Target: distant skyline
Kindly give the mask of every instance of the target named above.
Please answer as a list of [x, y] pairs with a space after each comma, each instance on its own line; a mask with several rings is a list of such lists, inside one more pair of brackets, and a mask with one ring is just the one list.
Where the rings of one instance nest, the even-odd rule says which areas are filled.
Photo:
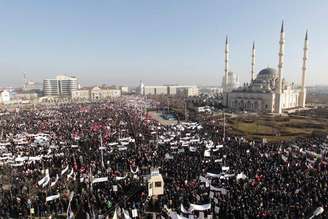
[[29, 80], [41, 82], [46, 78], [53, 78], [57, 75], [62, 74], [78, 76], [80, 85], [113, 84], [136, 86], [141, 79], [145, 84], [167, 84], [171, 83], [184, 84], [209, 85], [215, 86], [220, 85], [224, 71], [224, 44], [226, 35], [229, 35], [230, 53], [230, 69], [238, 75], [241, 83], [250, 81], [251, 55], [252, 42], [255, 41], [256, 49], [256, 73], [268, 66], [277, 68], [280, 24], [283, 19], [285, 23], [286, 40], [284, 77], [290, 82], [300, 83], [304, 37], [307, 28], [309, 32], [309, 66], [306, 85], [328, 85], [328, 74], [325, 69], [328, 56], [328, 1], [324, 0], [307, 1], [287, 0], [252, 0], [248, 1], [240, 0], [225, 1], [205, 0], [137, 0], [108, 0], [88, 1], [80, 0], [66, 1], [62, 0], [48, 1], [35, 0], [25, 1], [12, 0], [6, 1], [1, 0], [0, 5], [0, 87], [11, 86], [22, 86], [24, 72]]

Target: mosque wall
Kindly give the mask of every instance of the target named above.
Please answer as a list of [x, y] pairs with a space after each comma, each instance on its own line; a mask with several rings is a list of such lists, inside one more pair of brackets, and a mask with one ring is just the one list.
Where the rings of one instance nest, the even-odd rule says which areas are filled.
[[270, 113], [274, 111], [275, 95], [274, 93], [263, 93], [241, 92], [230, 92], [232, 93], [228, 93], [228, 107], [235, 110], [243, 110], [253, 112], [266, 112]]

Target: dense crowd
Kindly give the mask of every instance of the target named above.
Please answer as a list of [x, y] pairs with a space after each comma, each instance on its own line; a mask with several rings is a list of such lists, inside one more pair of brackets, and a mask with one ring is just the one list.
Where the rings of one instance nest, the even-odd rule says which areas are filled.
[[[156, 212], [157, 217], [166, 218], [307, 218], [328, 218], [328, 168], [327, 158], [328, 144], [327, 137], [315, 137], [299, 138], [291, 142], [269, 143], [249, 141], [239, 136], [227, 136], [223, 139], [221, 130], [206, 123], [187, 123], [181, 122], [176, 125], [164, 126], [148, 117], [146, 108], [156, 108], [156, 102], [136, 97], [128, 97], [112, 102], [106, 102], [75, 104], [65, 104], [49, 108], [41, 106], [33, 109], [1, 114], [0, 173], [0, 217], [9, 218], [26, 218], [31, 215], [40, 217], [49, 215], [79, 218], [103, 218], [107, 217], [130, 218], [142, 218], [153, 217], [149, 212]], [[148, 195], [148, 179], [154, 167], [158, 169], [164, 180], [164, 194], [159, 196], [155, 203]]]

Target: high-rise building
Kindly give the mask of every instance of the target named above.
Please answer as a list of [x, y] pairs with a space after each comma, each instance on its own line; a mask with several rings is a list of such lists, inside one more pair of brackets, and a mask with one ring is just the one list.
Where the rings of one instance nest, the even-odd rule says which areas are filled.
[[43, 82], [43, 88], [44, 96], [59, 96], [60, 92], [59, 94], [59, 84], [58, 80], [54, 79], [45, 79]]
[[74, 91], [78, 89], [78, 81], [76, 77], [71, 76], [59, 75], [61, 76], [57, 76], [56, 79], [45, 79], [43, 82], [43, 86], [44, 96], [71, 96], [73, 91]]

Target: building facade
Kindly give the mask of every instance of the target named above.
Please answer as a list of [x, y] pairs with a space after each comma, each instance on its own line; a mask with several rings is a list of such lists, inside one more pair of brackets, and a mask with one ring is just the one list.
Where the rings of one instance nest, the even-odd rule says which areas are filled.
[[166, 86], [144, 86], [143, 89], [142, 94], [145, 95], [167, 95], [169, 94], [168, 87]]
[[197, 86], [168, 86], [168, 89], [169, 95], [173, 95], [188, 96], [198, 96], [199, 94], [199, 90]]
[[44, 96], [59, 96], [60, 92], [59, 91], [59, 84], [58, 80], [54, 79], [45, 79], [43, 82], [43, 88]]
[[33, 100], [38, 99], [38, 98], [40, 94], [40, 91], [39, 93], [36, 91], [31, 90], [25, 91], [27, 90], [23, 90], [21, 91], [16, 91], [14, 98], [14, 99], [19, 100]]
[[83, 88], [72, 92], [72, 99], [75, 100], [89, 100], [93, 101], [102, 100], [120, 97], [121, 95], [121, 90], [119, 89], [115, 89], [103, 87], [101, 87], [95, 86], [97, 87], [87, 88]]
[[10, 103], [11, 98], [10, 97], [10, 92], [7, 90], [2, 90], [4, 91], [0, 91], [0, 103], [2, 104], [6, 104]]
[[72, 92], [78, 89], [78, 81], [76, 77], [70, 76], [60, 75], [55, 78], [57, 79], [45, 79], [43, 82], [43, 88], [44, 96], [59, 96], [70, 97], [72, 96]]
[[128, 94], [129, 92], [129, 87], [127, 86], [120, 86], [121, 94]]
[[[230, 90], [227, 80], [224, 80], [224, 105], [230, 109], [237, 110], [257, 112], [276, 113], [280, 114], [284, 110], [296, 108], [304, 108], [305, 106], [306, 95], [305, 82], [305, 77], [307, 66], [308, 52], [308, 34], [306, 33], [303, 51], [303, 57], [302, 76], [301, 85], [297, 86], [293, 83], [288, 83], [283, 77], [284, 55], [284, 51], [285, 37], [283, 24], [282, 23], [279, 45], [280, 43], [278, 69], [270, 68], [269, 67], [262, 70], [255, 76], [255, 46], [253, 43], [252, 51], [251, 72], [250, 83], [244, 85], [244, 86]], [[226, 40], [225, 53], [225, 77], [228, 73], [228, 67], [229, 53], [228, 40]]]
[[199, 94], [199, 90], [197, 86], [193, 85], [194, 86], [182, 85], [164, 85], [154, 86], [144, 85], [141, 81], [139, 88], [137, 89], [139, 94], [144, 95], [172, 95], [191, 96], [198, 96]]
[[72, 99], [77, 100], [89, 100], [91, 95], [90, 94], [90, 89], [86, 88], [81, 88], [83, 89], [77, 89], [79, 90], [72, 91]]

